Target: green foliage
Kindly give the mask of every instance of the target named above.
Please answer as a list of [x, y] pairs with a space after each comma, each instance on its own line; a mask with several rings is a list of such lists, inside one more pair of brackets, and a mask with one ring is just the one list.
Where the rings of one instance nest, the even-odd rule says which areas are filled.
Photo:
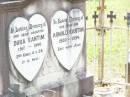
[[[125, 75], [125, 66], [127, 58], [127, 48], [126, 50], [127, 42], [127, 31], [123, 30], [117, 30], [113, 29], [112, 32], [112, 52], [111, 61], [110, 58], [110, 31], [106, 31], [104, 39], [105, 40], [104, 45], [104, 56], [105, 74], [105, 78], [108, 79], [114, 80], [115, 77], [118, 76], [124, 77]], [[110, 26], [109, 21], [109, 19], [107, 19], [107, 15], [109, 12], [110, 11], [114, 11], [114, 12], [117, 16], [117, 18], [114, 22], [113, 26], [116, 26], [127, 27], [126, 25], [126, 21], [124, 21], [124, 17], [129, 10], [130, 8], [130, 4], [128, 3], [130, 0], [106, 0], [105, 5], [106, 5], [105, 14], [105, 26]], [[98, 33], [96, 30], [96, 64], [94, 64], [94, 47], [95, 49], [94, 42], [94, 34], [95, 30], [88, 30], [87, 33], [87, 56], [88, 66], [91, 67], [87, 70], [91, 69], [89, 70], [94, 74], [96, 75], [97, 74], [97, 70], [96, 72], [94, 70], [93, 73], [91, 68], [96, 68], [97, 68], [98, 64], [98, 42], [99, 44], [98, 37]], [[93, 15], [95, 10], [98, 12], [97, 9], [99, 3], [97, 2], [100, 0], [91, 0], [86, 2], [86, 15], [87, 15], [89, 20], [87, 22], [87, 27], [92, 27], [93, 25], [92, 13]], [[96, 70], [98, 69], [94, 69]]]

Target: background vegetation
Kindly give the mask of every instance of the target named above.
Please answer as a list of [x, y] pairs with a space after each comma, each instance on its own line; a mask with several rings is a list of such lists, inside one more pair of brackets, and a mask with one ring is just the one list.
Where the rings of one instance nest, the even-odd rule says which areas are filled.
[[[105, 80], [110, 80], [119, 81], [117, 80], [122, 81], [125, 77], [125, 65], [127, 62], [127, 31], [122, 29], [113, 29], [112, 31], [110, 30], [108, 31], [105, 32], [105, 37], [104, 35], [105, 42], [104, 49], [105, 47], [104, 57], [105, 57], [104, 61], [105, 69]], [[109, 20], [107, 17], [107, 13], [108, 15], [109, 11], [114, 11], [117, 17], [115, 21], [114, 19], [114, 23], [113, 26], [116, 26], [123, 27], [127, 28], [126, 21], [124, 20], [124, 16], [126, 16], [127, 12], [130, 12], [130, 0], [106, 0], [105, 5], [106, 5], [105, 14], [105, 26], [109, 27], [110, 25]], [[98, 47], [99, 43], [98, 38], [98, 32], [95, 30], [87, 30], [87, 56], [88, 72], [95, 75], [95, 79], [97, 79], [98, 54]], [[88, 0], [90, 1], [86, 1], [86, 16], [88, 16], [87, 24], [87, 28], [92, 27], [94, 27], [92, 16], [94, 13], [94, 11], [97, 11], [98, 14], [98, 12], [97, 8], [99, 4], [99, 0]], [[112, 39], [112, 55], [110, 55], [110, 39]], [[94, 43], [94, 38], [96, 35], [96, 47]], [[110, 38], [110, 31], [113, 33], [112, 34], [112, 38]], [[94, 55], [95, 55], [96, 55], [96, 63], [94, 60]], [[93, 53], [96, 50], [95, 54]], [[119, 79], [121, 78], [122, 80]]]

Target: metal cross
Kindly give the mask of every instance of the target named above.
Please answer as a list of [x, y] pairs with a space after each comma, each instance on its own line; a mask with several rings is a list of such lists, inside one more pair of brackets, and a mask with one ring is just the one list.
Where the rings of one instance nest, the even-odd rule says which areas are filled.
[[116, 19], [116, 15], [113, 14], [113, 11], [110, 11], [110, 14], [107, 15], [107, 18], [110, 18], [110, 23], [112, 24], [113, 23], [113, 19]]
[[94, 20], [95, 27], [97, 23], [97, 20], [98, 16], [96, 11], [94, 11], [94, 15], [92, 17]]
[[129, 27], [130, 23], [130, 13], [127, 13], [127, 16], [124, 17], [125, 20], [127, 20], [127, 24]]

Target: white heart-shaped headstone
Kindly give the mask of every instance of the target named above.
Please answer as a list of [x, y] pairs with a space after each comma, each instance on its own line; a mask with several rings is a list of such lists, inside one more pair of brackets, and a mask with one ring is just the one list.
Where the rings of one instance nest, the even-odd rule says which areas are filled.
[[85, 20], [83, 12], [79, 9], [73, 9], [67, 14], [66, 12], [62, 11], [57, 11], [52, 18], [51, 25], [51, 36], [53, 48], [56, 55], [58, 59], [62, 66], [68, 70], [71, 70], [73, 66], [78, 58], [78, 56], [79, 56], [83, 46], [84, 37], [85, 33]]
[[41, 67], [45, 56], [47, 51], [48, 43], [48, 27], [47, 22], [43, 16], [39, 14], [35, 14], [30, 18], [29, 22], [27, 19], [20, 17], [18, 17], [11, 22], [9, 29], [9, 50], [12, 61], [15, 67], [22, 76], [29, 81], [32, 81], [38, 73]]

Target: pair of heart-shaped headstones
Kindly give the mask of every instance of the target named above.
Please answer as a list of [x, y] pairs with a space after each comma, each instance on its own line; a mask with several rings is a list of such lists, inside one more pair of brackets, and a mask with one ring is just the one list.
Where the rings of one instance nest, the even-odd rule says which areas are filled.
[[[46, 19], [41, 15], [39, 14], [35, 14], [28, 20], [22, 17], [18, 17], [11, 22], [9, 29], [9, 49], [11, 58], [13, 63], [15, 67], [23, 77], [29, 81], [32, 81], [38, 73], [43, 63], [44, 58], [46, 54], [48, 46], [48, 27]], [[68, 70], [72, 69], [72, 68], [78, 57], [81, 51], [83, 44], [84, 37], [85, 31], [85, 21], [84, 16], [81, 10], [79, 9], [73, 9], [67, 14], [66, 12], [62, 11], [57, 11], [52, 18], [51, 25], [51, 35], [52, 43], [55, 54], [57, 57], [62, 66]]]

